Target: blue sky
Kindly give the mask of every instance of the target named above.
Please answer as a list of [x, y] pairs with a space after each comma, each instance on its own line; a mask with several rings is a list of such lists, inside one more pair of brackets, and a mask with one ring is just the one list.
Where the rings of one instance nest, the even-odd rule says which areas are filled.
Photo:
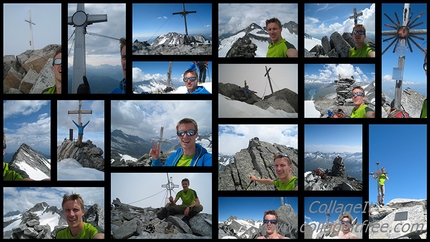
[[[133, 72], [132, 73], [133, 83], [140, 81], [153, 79], [163, 81], [167, 81], [167, 75], [169, 68], [169, 61], [149, 62], [145, 61], [132, 61]], [[172, 70], [171, 77], [172, 83], [175, 87], [184, 86], [184, 83], [182, 79], [184, 72], [189, 69], [192, 62], [190, 61], [173, 61], [172, 64]], [[206, 77], [206, 82], [212, 82], [212, 61], [208, 61], [208, 67]]]
[[[100, 148], [104, 151], [104, 142], [105, 136], [104, 124], [105, 120], [104, 111], [104, 101], [96, 100], [82, 100], [82, 110], [91, 110], [93, 114], [81, 114], [81, 122], [84, 124], [90, 120], [90, 122], [84, 129], [83, 141], [91, 140], [93, 144]], [[57, 100], [57, 145], [60, 145], [64, 140], [64, 138], [69, 138], [69, 130], [73, 128], [73, 136], [75, 140], [77, 139], [78, 131], [77, 127], [73, 124], [72, 119], [78, 124], [78, 114], [68, 114], [68, 111], [73, 110], [78, 110], [79, 106], [79, 100]]]
[[[263, 216], [265, 211], [270, 210], [277, 210], [281, 205], [281, 197], [219, 197], [218, 200], [219, 212], [218, 210], [219, 220], [222, 222], [226, 220], [231, 216], [235, 216], [239, 219], [253, 219], [254, 221], [263, 220]], [[298, 201], [297, 197], [284, 197], [284, 203], [291, 205], [294, 211], [298, 214]]]
[[3, 55], [19, 55], [27, 50], [31, 50], [30, 41], [31, 37], [30, 24], [24, 20], [29, 20], [29, 11], [31, 11], [31, 21], [36, 24], [32, 26], [32, 30], [34, 46], [34, 50], [41, 49], [50, 44], [61, 44], [61, 4], [12, 4], [8, 3], [3, 5], [3, 27], [4, 25], [3, 34]]
[[334, 83], [334, 80], [337, 80], [339, 75], [348, 77], [353, 76], [356, 82], [363, 82], [370, 83], [375, 80], [375, 64], [305, 64], [305, 77], [304, 75], [305, 84], [318, 82], [323, 83]]
[[197, 121], [199, 134], [212, 133], [212, 100], [167, 100], [160, 101], [152, 100], [127, 100], [121, 101], [111, 100], [111, 131], [118, 130], [122, 130], [125, 134], [134, 135], [146, 140], [150, 140], [155, 137], [159, 137], [160, 127], [164, 126], [164, 137], [173, 137], [177, 140], [176, 131], [176, 126], [178, 121], [184, 118], [191, 118]]
[[[425, 54], [411, 41], [412, 53], [410, 50], [408, 44], [406, 44], [407, 50], [405, 57], [402, 89], [409, 87], [426, 96], [427, 95], [426, 84], [427, 81], [425, 72], [422, 68]], [[395, 85], [395, 80], [392, 81], [393, 69], [398, 67], [399, 56], [393, 52], [395, 44], [393, 44], [382, 56], [382, 85], [384, 90], [387, 86], [394, 89]], [[423, 23], [411, 29], [414, 30], [420, 30], [427, 29], [427, 4], [420, 4], [410, 3], [411, 12], [413, 15], [410, 21], [412, 21], [424, 10], [425, 10], [422, 16], [413, 24]], [[404, 4], [382, 4], [382, 8], [381, 12], [386, 14], [397, 24], [396, 18], [394, 14], [396, 12], [401, 25], [403, 24], [402, 15]], [[382, 26], [382, 31], [390, 31], [394, 29], [385, 26], [385, 24], [394, 25], [386, 16], [381, 14]], [[427, 47], [427, 39], [425, 34], [419, 35], [419, 37], [425, 39], [421, 40], [416, 38], [412, 39], [424, 49]], [[383, 36], [380, 40], [382, 45], [381, 54], [390, 43], [391, 43], [393, 39], [384, 42], [383, 40], [390, 38], [391, 34], [387, 36]]]
[[[166, 201], [170, 195], [170, 191], [162, 186], [168, 183], [167, 178], [168, 176], [175, 187], [171, 192], [171, 196], [175, 197], [177, 193], [183, 189], [181, 182], [183, 178], [188, 178], [190, 182], [189, 188], [195, 190], [203, 207], [202, 213], [212, 214], [212, 173], [178, 173], [174, 172], [162, 173], [154, 173], [156, 172], [145, 173], [139, 172], [141, 173], [111, 173], [111, 195], [110, 202], [117, 198], [123, 203], [144, 208], [150, 207], [155, 208], [165, 207]], [[139, 184], [145, 188], [140, 192], [135, 192], [134, 187], [130, 187], [131, 184]], [[178, 204], [181, 204], [182, 200], [178, 200]]]
[[9, 212], [18, 210], [22, 212], [31, 208], [38, 203], [45, 202], [51, 206], [55, 206], [61, 210], [61, 205], [64, 194], [76, 193], [81, 195], [85, 205], [92, 205], [97, 203], [99, 205], [103, 208], [105, 207], [104, 191], [104, 187], [3, 187], [3, 205], [3, 213], [5, 214]]
[[265, 27], [265, 20], [276, 17], [280, 20], [282, 24], [292, 21], [298, 24], [298, 6], [296, 3], [282, 4], [262, 4], [236, 3], [232, 4], [220, 3], [218, 6], [219, 13], [218, 26], [219, 36], [226, 34], [234, 34], [254, 23], [258, 24], [261, 27]]
[[6, 136], [7, 144], [6, 153], [15, 153], [22, 144], [24, 143], [43, 154], [50, 155], [51, 145], [51, 101], [47, 100], [3, 100], [4, 130]]
[[249, 140], [257, 136], [261, 141], [280, 144], [297, 149], [298, 147], [298, 128], [296, 124], [288, 125], [230, 125], [219, 125], [218, 131], [219, 141], [219, 154], [228, 154], [233, 155], [243, 149], [247, 148], [249, 144]]
[[[169, 33], [170, 32], [176, 32], [180, 34], [185, 34], [185, 28], [184, 19], [181, 14], [172, 14], [178, 12], [182, 12], [183, 8], [181, 3], [169, 4], [139, 4], [132, 4], [132, 31], [133, 41], [135, 40], [152, 42], [160, 35]], [[212, 4], [208, 3], [195, 4], [185, 3], [185, 11], [196, 11], [196, 13], [190, 13], [186, 15], [186, 19], [188, 32], [189, 35], [203, 35], [207, 38], [212, 38]]]
[[344, 212], [350, 212], [354, 219], [357, 217], [360, 224], [362, 221], [362, 212], [365, 206], [363, 202], [361, 197], [305, 197], [304, 213], [305, 217], [305, 223], [318, 222], [322, 223], [326, 222], [328, 212], [330, 214], [329, 221], [332, 222], [337, 220], [339, 215]]
[[304, 131], [305, 148], [305, 152], [314, 152], [318, 151], [323, 152], [362, 152], [362, 124], [324, 124], [320, 125], [316, 124], [305, 124]]
[[305, 27], [304, 32], [307, 34], [319, 39], [325, 36], [330, 37], [331, 34], [336, 31], [342, 35], [345, 32], [351, 32], [354, 25], [354, 19], [348, 18], [354, 14], [353, 9], [356, 8], [357, 14], [361, 12], [364, 14], [358, 17], [357, 22], [359, 24], [364, 24], [366, 28], [366, 36], [374, 40], [375, 40], [375, 4], [371, 3], [355, 4], [348, 4], [314, 3], [304, 4], [305, 22]]
[[[426, 125], [411, 124], [392, 125], [388, 124], [376, 125], [369, 125], [369, 167], [370, 171], [375, 172], [377, 168], [385, 167], [388, 174], [389, 180], [385, 182], [386, 187], [385, 204], [395, 198], [426, 199], [427, 197], [426, 191], [427, 177], [427, 136], [426, 138], [427, 130]], [[369, 198], [372, 203], [377, 203], [377, 196], [376, 181], [369, 176]], [[378, 167], [375, 162], [380, 162]]]

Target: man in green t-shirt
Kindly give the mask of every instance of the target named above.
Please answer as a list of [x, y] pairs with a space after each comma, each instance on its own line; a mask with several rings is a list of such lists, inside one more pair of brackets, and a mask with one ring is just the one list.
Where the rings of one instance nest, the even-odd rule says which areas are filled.
[[374, 58], [375, 56], [375, 52], [369, 45], [365, 43], [366, 34], [366, 30], [363, 24], [356, 24], [353, 28], [352, 35], [353, 41], [354, 39], [355, 46], [349, 50], [349, 57], [358, 57], [356, 58], [365, 57], [363, 58], [369, 57]]
[[[166, 207], [170, 215], [183, 214], [184, 216], [182, 220], [189, 225], [189, 220], [203, 210], [203, 206], [200, 203], [197, 193], [193, 189], [189, 188], [190, 182], [188, 178], [184, 178], [181, 182], [183, 189], [177, 193], [175, 199], [171, 196], [169, 198], [170, 203], [166, 205]], [[177, 206], [176, 202], [180, 199], [182, 200], [182, 204]]]
[[293, 44], [289, 43], [286, 39], [282, 38], [282, 26], [280, 20], [276, 18], [273, 18], [266, 20], [266, 26], [271, 42], [268, 47], [268, 50], [266, 54], [266, 57], [287, 57], [289, 58], [294, 57], [298, 57], [298, 52]]
[[90, 224], [83, 221], [83, 217], [85, 212], [84, 206], [84, 202], [81, 195], [72, 193], [74, 194], [64, 194], [62, 204], [63, 214], [68, 225], [69, 226], [58, 231], [56, 235], [56, 239], [104, 239], [104, 233], [99, 233], [96, 227]]
[[273, 184], [278, 190], [298, 190], [298, 177], [292, 174], [293, 164], [291, 160], [287, 154], [274, 154], [274, 168], [276, 173], [277, 179], [273, 180], [269, 178], [258, 178], [253, 175], [250, 176], [250, 180], [262, 183], [262, 184], [271, 185]]
[[[422, 106], [420, 116], [420, 118], [427, 118], [427, 99], [425, 99]], [[423, 68], [427, 76], [427, 49], [426, 49], [424, 61]]]
[[375, 114], [373, 110], [365, 104], [365, 97], [366, 99], [365, 93], [363, 88], [359, 86], [357, 86], [352, 89], [353, 93], [352, 99], [355, 107], [353, 109], [350, 116], [352, 118], [375, 118]]
[[372, 173], [372, 177], [377, 180], [378, 197], [378, 201], [379, 205], [384, 206], [385, 187], [385, 181], [388, 180], [389, 180], [388, 175], [385, 170], [385, 167], [382, 167], [380, 172], [379, 169], [376, 173], [376, 175]]

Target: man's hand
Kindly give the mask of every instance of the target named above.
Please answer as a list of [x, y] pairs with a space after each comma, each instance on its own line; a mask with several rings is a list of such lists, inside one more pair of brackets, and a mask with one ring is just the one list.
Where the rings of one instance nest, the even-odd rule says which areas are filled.
[[79, 85], [77, 90], [77, 94], [90, 94], [91, 92], [89, 83], [86, 77], [87, 76], [83, 76], [83, 84], [81, 84]]
[[158, 160], [159, 156], [160, 149], [161, 147], [161, 143], [158, 143], [157, 148], [155, 145], [151, 140], [151, 143], [153, 147], [154, 148], [150, 150], [149, 154], [154, 160]]
[[184, 215], [187, 216], [188, 216], [190, 211], [190, 207], [187, 207], [184, 212]]
[[169, 199], [169, 201], [173, 203], [174, 201], [172, 196], [170, 196]]

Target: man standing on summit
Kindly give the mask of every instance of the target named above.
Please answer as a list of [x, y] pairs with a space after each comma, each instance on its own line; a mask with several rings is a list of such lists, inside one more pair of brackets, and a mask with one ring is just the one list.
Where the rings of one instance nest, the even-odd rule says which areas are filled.
[[293, 44], [289, 43], [286, 39], [282, 38], [282, 26], [280, 20], [276, 18], [273, 18], [266, 20], [266, 25], [267, 31], [271, 40], [271, 42], [268, 47], [268, 50], [265, 57], [283, 57], [285, 58], [298, 57], [298, 52]]

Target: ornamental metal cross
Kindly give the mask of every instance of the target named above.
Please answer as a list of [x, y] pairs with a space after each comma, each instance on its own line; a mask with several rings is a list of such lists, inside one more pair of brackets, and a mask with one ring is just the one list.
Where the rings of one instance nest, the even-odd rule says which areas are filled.
[[91, 15], [86, 13], [84, 3], [77, 3], [77, 10], [72, 16], [68, 17], [68, 24], [75, 26], [75, 41], [73, 61], [72, 93], [77, 93], [77, 89], [79, 84], [83, 83], [83, 78], [86, 74], [86, 69], [85, 46], [85, 41], [86, 27], [94, 23], [101, 22], [107, 22], [107, 14], [93, 14]]

